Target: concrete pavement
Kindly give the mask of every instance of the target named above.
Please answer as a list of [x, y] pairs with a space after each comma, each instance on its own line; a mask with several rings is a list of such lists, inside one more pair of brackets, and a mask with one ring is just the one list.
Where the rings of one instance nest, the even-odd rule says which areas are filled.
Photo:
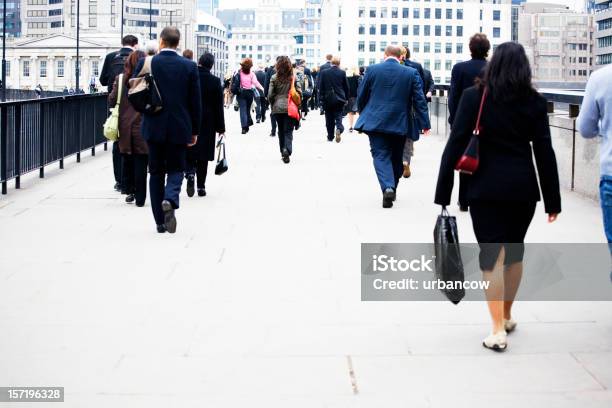
[[[241, 135], [236, 113], [227, 111], [229, 173], [209, 177], [207, 198], [182, 198], [177, 235], [156, 235], [149, 205], [141, 210], [123, 202], [123, 197], [113, 191], [111, 158], [108, 152], [58, 170], [48, 168], [44, 182], [32, 176], [22, 178], [22, 188], [0, 199], [0, 386], [65, 386], [67, 407], [401, 407], [543, 407], [608, 407], [612, 405], [612, 319], [609, 302], [521, 303], [516, 306], [517, 332], [511, 335], [509, 351], [501, 356], [484, 350], [479, 342], [489, 330], [486, 306], [480, 303], [365, 303], [360, 301], [360, 243], [365, 242], [431, 242], [438, 208], [432, 204], [436, 173], [445, 139], [434, 135], [417, 143], [412, 178], [402, 182], [394, 209], [383, 210], [366, 136], [346, 133], [341, 144], [326, 142], [323, 119], [314, 111], [295, 135], [292, 164], [281, 163], [277, 140], [269, 137], [269, 123], [255, 126], [248, 135]], [[531, 242], [604, 242], [599, 205], [574, 193], [563, 192], [563, 212], [557, 224], [549, 225], [540, 206], [527, 238]], [[469, 216], [457, 213], [462, 242], [474, 242]]]

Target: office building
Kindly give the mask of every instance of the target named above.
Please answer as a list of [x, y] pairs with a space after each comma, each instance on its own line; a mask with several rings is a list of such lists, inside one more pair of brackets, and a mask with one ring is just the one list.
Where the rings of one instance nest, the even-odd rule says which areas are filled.
[[303, 14], [301, 21], [302, 31], [302, 35], [301, 42], [296, 49], [296, 57], [305, 60], [308, 67], [312, 68], [321, 64], [324, 57], [321, 50], [321, 8], [322, 0], [305, 0], [305, 4]]
[[519, 36], [518, 41], [525, 47], [533, 72], [533, 79], [538, 85], [559, 88], [565, 88], [584, 87], [591, 69], [591, 61], [592, 57], [591, 48], [592, 41], [591, 36], [592, 16], [587, 13], [570, 11], [566, 6], [546, 3], [523, 3], [521, 7], [519, 18]]
[[449, 84], [453, 64], [471, 58], [468, 46], [470, 36], [477, 32], [483, 32], [489, 37], [493, 46], [511, 40], [511, 0], [483, 0], [479, 3], [470, 1], [425, 2], [416, 0], [401, 1], [373, 0], [325, 0], [321, 7], [321, 51], [323, 55], [329, 53], [341, 55], [343, 66], [350, 67], [371, 65], [381, 61], [385, 47], [392, 43], [402, 43], [410, 49], [413, 58], [431, 71], [436, 84]]
[[[165, 26], [172, 25], [177, 27], [181, 32], [181, 48], [193, 48], [193, 42], [196, 25], [196, 0], [124, 0], [124, 34], [135, 34], [143, 40], [150, 38], [156, 39], [159, 33]], [[76, 35], [76, 0], [22, 0], [21, 6], [22, 24], [22, 37], [40, 38], [55, 34]], [[94, 33], [115, 33], [119, 38], [121, 29], [121, 0], [80, 0], [80, 34]]]
[[198, 0], [197, 5], [198, 10], [214, 16], [219, 7], [219, 0]]
[[219, 10], [217, 16], [228, 30], [228, 65], [230, 70], [237, 69], [241, 60], [246, 57], [253, 59], [254, 66], [272, 65], [278, 55], [286, 55], [293, 58], [296, 54], [296, 37], [301, 36], [301, 21], [303, 14], [302, 9], [282, 9], [279, 0], [259, 0], [256, 8]]
[[[6, 4], [6, 35], [10, 37], [19, 37], [21, 33], [21, 26], [20, 11], [21, 5], [20, 0], [8, 0]], [[1, 17], [3, 12], [4, 5], [0, 1], [0, 33], [3, 28], [3, 22]]]
[[197, 28], [195, 35], [195, 59], [199, 58], [203, 53], [208, 52], [212, 53], [215, 57], [215, 64], [212, 70], [213, 75], [223, 78], [227, 70], [227, 33], [225, 28], [219, 19], [208, 13], [198, 10]]
[[593, 68], [596, 69], [602, 66], [612, 63], [612, 0], [595, 0], [594, 3], [594, 59], [594, 63]]

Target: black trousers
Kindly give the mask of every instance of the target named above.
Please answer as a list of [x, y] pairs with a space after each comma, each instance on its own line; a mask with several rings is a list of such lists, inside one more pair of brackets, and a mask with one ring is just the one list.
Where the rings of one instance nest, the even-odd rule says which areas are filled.
[[121, 184], [122, 180], [122, 162], [121, 164], [122, 159], [121, 154], [119, 148], [119, 142], [113, 142], [112, 149], [112, 156], [114, 176], [116, 183]]
[[295, 124], [294, 119], [289, 117], [287, 113], [277, 114], [272, 115], [278, 123], [278, 131], [279, 147], [282, 154], [283, 149], [287, 149], [290, 156], [292, 152], [293, 132]]
[[335, 110], [330, 110], [328, 108], [325, 112], [325, 116], [327, 132], [327, 136], [328, 140], [334, 139], [335, 129], [339, 129], [342, 134], [344, 131], [344, 127], [342, 123], [343, 113], [343, 109]]
[[479, 261], [481, 270], [488, 271], [492, 270], [503, 246], [505, 250], [504, 266], [523, 261], [524, 249], [524, 240], [536, 209], [536, 202], [485, 201], [471, 200], [469, 204], [474, 232], [480, 247]]
[[147, 177], [148, 155], [140, 154], [122, 154], [122, 179], [121, 183], [123, 191], [128, 194], [134, 194], [135, 196], [136, 205], [142, 206], [145, 202], [147, 194]]
[[179, 209], [179, 198], [186, 165], [186, 157], [187, 145], [178, 145], [165, 142], [160, 143], [148, 142], [149, 152], [149, 164], [150, 178], [149, 182], [151, 206], [157, 226], [164, 224], [164, 216], [161, 204], [164, 199], [170, 201], [175, 209]]
[[271, 127], [271, 134], [276, 136], [277, 128], [276, 114], [272, 114], [270, 115]]
[[186, 177], [195, 176], [196, 180], [197, 188], [205, 188], [205, 186], [208, 170], [208, 160], [202, 160], [199, 158], [196, 149], [190, 148], [187, 151], [187, 160]]

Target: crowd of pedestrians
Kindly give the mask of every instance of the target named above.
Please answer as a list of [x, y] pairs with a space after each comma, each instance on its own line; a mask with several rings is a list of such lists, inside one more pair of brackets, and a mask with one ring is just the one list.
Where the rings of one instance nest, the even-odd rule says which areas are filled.
[[[328, 54], [324, 64], [310, 71], [303, 60], [292, 62], [288, 56], [278, 56], [272, 66], [254, 68], [252, 59], [244, 58], [238, 70], [220, 78], [213, 76], [214, 56], [205, 52], [195, 64], [192, 51], [177, 52], [181, 34], [174, 26], [162, 29], [159, 45], [150, 42], [139, 52], [137, 38], [129, 35], [123, 38], [122, 48], [106, 57], [99, 81], [109, 89], [109, 105], [119, 104], [120, 138], [113, 146], [114, 187], [127, 195], [126, 201], [143, 207], [147, 194], [147, 167], [150, 174], [149, 191], [154, 219], [159, 233], [176, 232], [176, 216], [183, 179], [187, 179], [187, 196], [205, 196], [208, 162], [214, 160], [217, 138], [225, 135], [225, 110], [233, 107], [238, 111], [243, 135], [247, 134], [252, 126], [265, 123], [269, 112], [270, 136], [277, 136], [281, 161], [290, 163], [294, 149], [293, 134], [313, 109], [324, 115], [326, 141], [340, 143], [345, 130], [343, 119], [348, 116], [349, 132], [365, 133], [368, 137], [374, 170], [381, 190], [383, 208], [393, 208], [401, 178], [412, 176], [411, 162], [416, 142], [430, 131], [428, 104], [435, 89], [431, 73], [411, 58], [410, 49], [397, 45], [387, 45], [382, 63], [363, 68], [342, 69], [340, 57]], [[514, 43], [500, 44], [487, 63], [490, 45], [485, 34], [474, 34], [469, 43], [472, 59], [453, 67], [448, 102], [451, 133], [442, 156], [434, 202], [444, 207], [449, 206], [458, 164], [477, 138], [477, 171], [460, 173], [459, 204], [461, 210], [469, 210], [476, 238], [481, 247], [479, 262], [484, 278], [491, 283], [486, 292], [493, 331], [482, 341], [485, 347], [499, 351], [507, 348], [507, 335], [517, 327], [512, 315], [512, 307], [521, 279], [525, 237], [535, 213], [536, 204], [542, 197], [549, 222], [555, 222], [561, 210], [558, 170], [549, 129], [546, 100], [533, 88], [529, 62], [522, 45]], [[578, 124], [585, 138], [603, 134], [601, 194], [606, 233], [612, 245], [612, 166], [609, 161], [610, 153], [611, 106], [610, 69], [603, 69], [591, 76]], [[145, 72], [152, 72], [164, 107], [157, 113], [139, 113], [131, 104], [128, 95], [131, 79], [141, 76]]]

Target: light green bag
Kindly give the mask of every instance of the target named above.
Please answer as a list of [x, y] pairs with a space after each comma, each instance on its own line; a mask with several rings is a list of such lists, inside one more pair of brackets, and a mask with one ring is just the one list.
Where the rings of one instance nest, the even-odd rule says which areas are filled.
[[116, 142], [119, 138], [119, 115], [120, 103], [122, 95], [123, 79], [123, 74], [120, 74], [118, 78], [118, 93], [117, 102], [115, 106], [111, 109], [111, 113], [105, 122], [103, 126], [103, 132], [105, 137], [110, 141]]

